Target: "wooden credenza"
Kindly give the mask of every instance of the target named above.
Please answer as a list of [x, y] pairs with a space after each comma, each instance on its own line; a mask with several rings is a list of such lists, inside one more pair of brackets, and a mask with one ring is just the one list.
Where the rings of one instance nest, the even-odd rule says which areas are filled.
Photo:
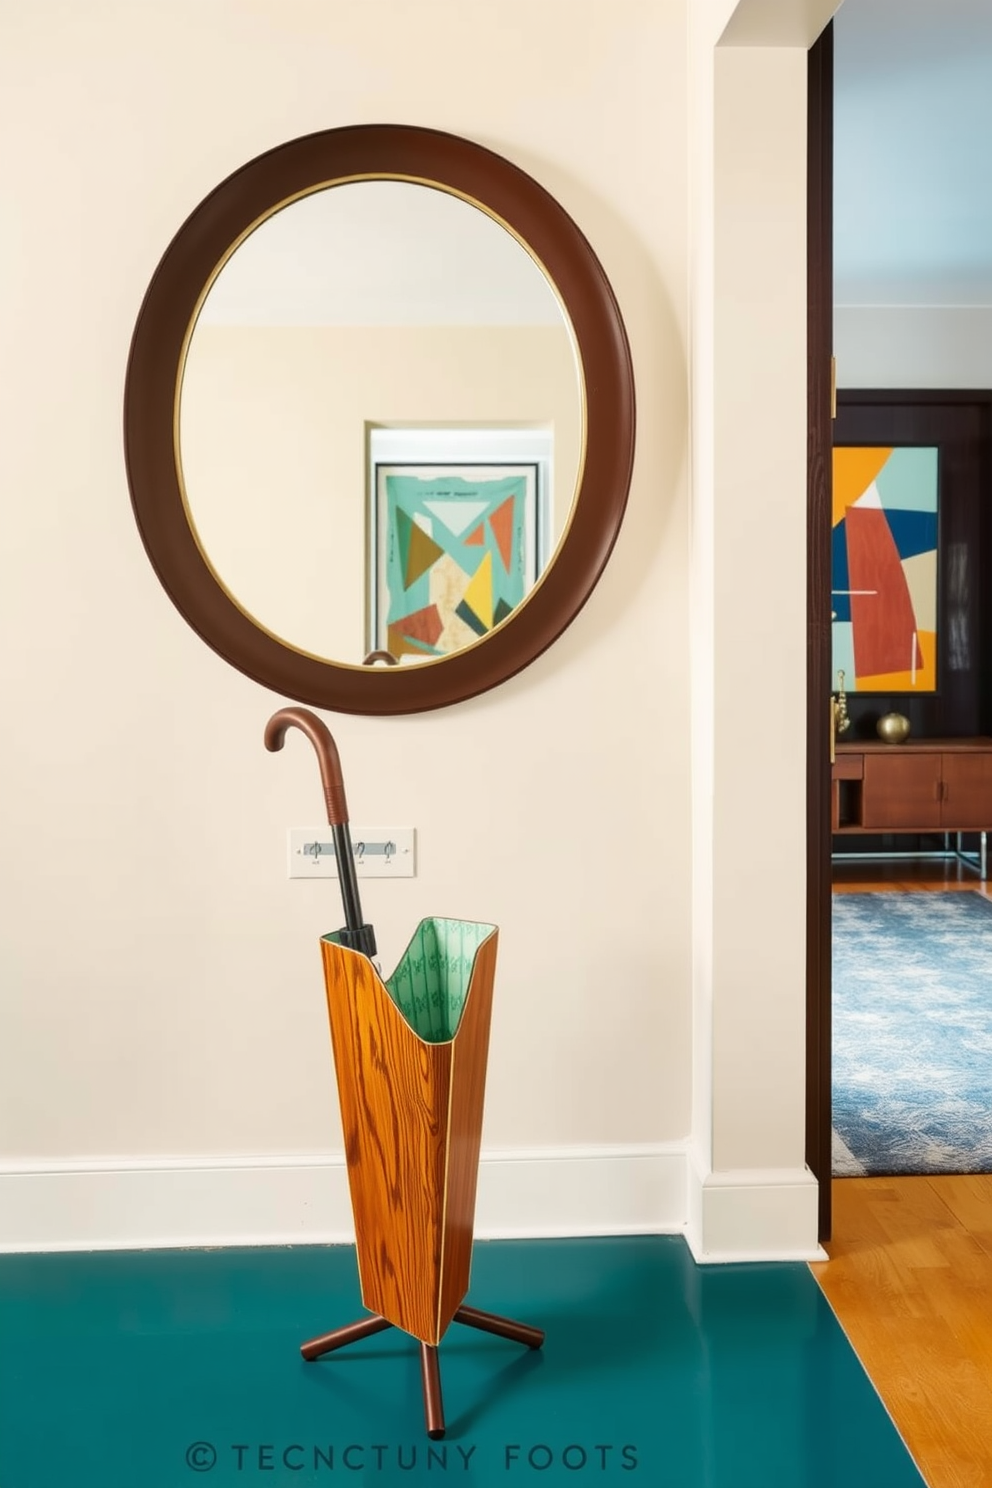
[[992, 738], [910, 740], [900, 745], [888, 745], [879, 741], [837, 742], [832, 770], [832, 831], [837, 834], [985, 831], [992, 827]]

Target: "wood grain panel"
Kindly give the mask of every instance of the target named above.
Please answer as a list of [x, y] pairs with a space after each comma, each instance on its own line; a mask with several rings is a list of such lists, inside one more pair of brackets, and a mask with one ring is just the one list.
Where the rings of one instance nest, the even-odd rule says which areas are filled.
[[941, 1198], [957, 1223], [971, 1235], [992, 1260], [992, 1175], [955, 1175], [941, 1178], [940, 1183]]
[[409, 1028], [367, 958], [322, 940], [328, 1005], [364, 1305], [424, 1342], [436, 1342], [436, 1277], [440, 1271], [445, 1142], [450, 1078], [451, 1045], [425, 1045]]
[[942, 738], [910, 739], [896, 747], [876, 739], [868, 739], [851, 742], [838, 741], [836, 747], [838, 758], [847, 755], [907, 755], [917, 752], [939, 752], [943, 754], [979, 754], [992, 751], [992, 736], [969, 736], [954, 738]]
[[830, 1235], [831, 1174], [831, 956], [830, 859], [831, 846], [830, 761], [832, 461], [832, 367], [833, 27], [829, 24], [809, 53], [807, 75], [807, 510], [806, 882], [806, 1102], [805, 1151], [807, 1164], [818, 1180], [818, 1234], [821, 1239]]
[[866, 753], [864, 757], [864, 786], [862, 824], [867, 829], [938, 829], [941, 821], [940, 785], [941, 781], [941, 754], [921, 751], [881, 754]]
[[942, 827], [951, 830], [969, 829], [985, 830], [992, 826], [992, 754], [948, 752], [941, 753], [943, 788], [941, 806]]
[[469, 1287], [492, 1000], [499, 932], [493, 933], [479, 948], [463, 1014], [454, 1038], [443, 1238], [443, 1261], [437, 1325], [438, 1337], [442, 1336]]
[[479, 947], [462, 1017], [454, 1041], [427, 1044], [412, 1030], [366, 957], [322, 939], [321, 945], [364, 1306], [425, 1343], [435, 1345], [467, 1290], [497, 937], [495, 932]]

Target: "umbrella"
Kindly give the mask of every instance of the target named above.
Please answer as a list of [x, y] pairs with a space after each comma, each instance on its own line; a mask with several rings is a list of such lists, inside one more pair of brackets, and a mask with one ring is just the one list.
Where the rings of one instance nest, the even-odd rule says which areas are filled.
[[374, 928], [363, 920], [348, 819], [348, 813], [339, 754], [333, 738], [325, 723], [309, 710], [298, 707], [287, 707], [277, 712], [269, 719], [264, 732], [265, 747], [271, 751], [281, 750], [289, 727], [297, 727], [310, 739], [317, 754], [329, 823], [331, 827], [345, 916], [345, 927], [338, 933], [339, 943], [372, 959], [377, 955]]

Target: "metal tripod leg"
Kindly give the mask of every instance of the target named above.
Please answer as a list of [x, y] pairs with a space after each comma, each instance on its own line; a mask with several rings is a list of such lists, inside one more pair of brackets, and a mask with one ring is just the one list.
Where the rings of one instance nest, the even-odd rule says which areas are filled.
[[467, 1306], [462, 1306], [455, 1312], [453, 1320], [469, 1326], [507, 1338], [533, 1349], [541, 1348], [545, 1338], [544, 1332], [537, 1328]]
[[327, 1353], [360, 1340], [392, 1326], [387, 1320], [377, 1315], [373, 1316], [342, 1327], [305, 1342], [301, 1346], [301, 1355], [308, 1361], [314, 1361]]
[[421, 1368], [426, 1428], [428, 1436], [432, 1439], [441, 1439], [445, 1433], [445, 1425], [437, 1347], [421, 1342]]
[[[434, 1440], [444, 1437], [446, 1428], [443, 1407], [438, 1352], [437, 1346], [420, 1342], [422, 1384], [427, 1435]], [[540, 1329], [470, 1307], [462, 1306], [455, 1312], [453, 1320], [477, 1329], [504, 1337], [533, 1349], [540, 1349], [546, 1335]], [[301, 1353], [306, 1361], [313, 1361], [326, 1354], [393, 1326], [390, 1322], [377, 1314], [309, 1340], [301, 1345]]]

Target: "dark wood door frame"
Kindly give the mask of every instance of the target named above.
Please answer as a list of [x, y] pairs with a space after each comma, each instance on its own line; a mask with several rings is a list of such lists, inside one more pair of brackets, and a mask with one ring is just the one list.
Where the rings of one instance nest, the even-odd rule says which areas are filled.
[[[832, 456], [835, 404], [832, 370], [833, 32], [830, 25], [808, 54], [807, 283], [808, 384], [807, 547], [807, 751], [806, 1162], [819, 1183], [818, 1238], [829, 1239], [831, 1230], [832, 1128], [831, 848], [830, 775]], [[936, 442], [951, 451], [944, 498], [956, 500], [953, 537], [986, 554], [992, 553], [992, 510], [973, 493], [987, 489], [992, 463], [992, 394], [980, 391], [848, 391], [841, 397], [840, 442]], [[992, 733], [992, 686], [982, 685], [979, 712], [966, 718], [952, 712], [951, 687], [938, 700], [940, 714], [916, 720], [926, 734]], [[977, 598], [978, 612], [971, 637], [979, 678], [985, 678], [992, 630], [992, 586], [983, 585]]]
[[807, 501], [807, 758], [806, 1163], [819, 1182], [819, 1239], [829, 1239], [831, 1227], [831, 916], [829, 762], [830, 706], [830, 547], [832, 504], [832, 379], [833, 28], [830, 24], [810, 51], [808, 66], [807, 286], [808, 430]]

